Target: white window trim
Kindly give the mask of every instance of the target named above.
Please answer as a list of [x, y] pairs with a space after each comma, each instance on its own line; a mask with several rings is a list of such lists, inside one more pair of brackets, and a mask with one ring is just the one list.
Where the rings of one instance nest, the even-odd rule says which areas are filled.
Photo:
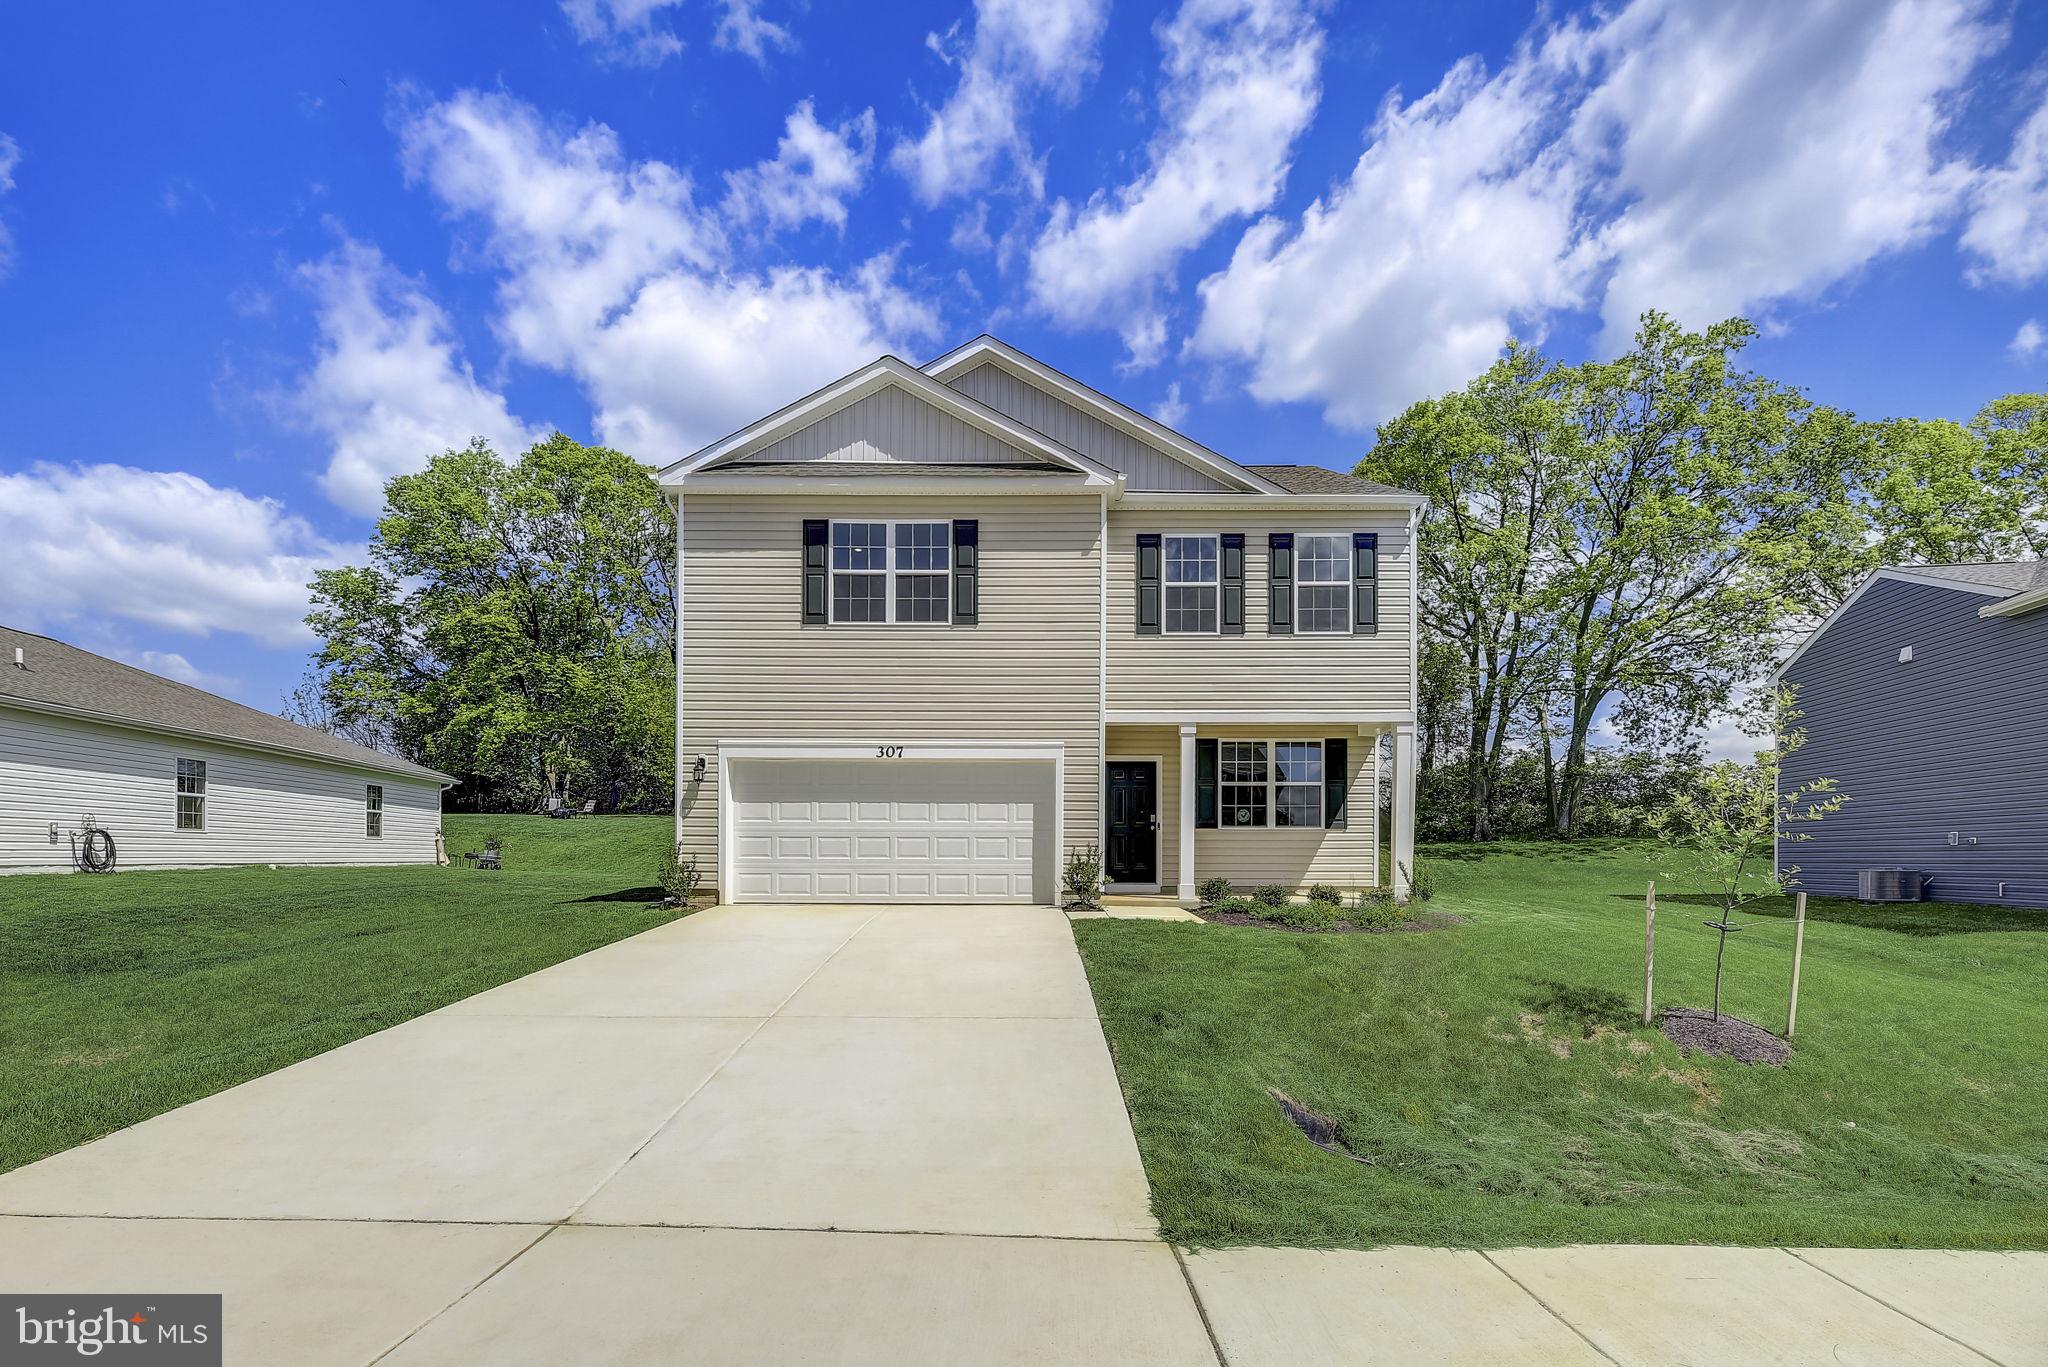
[[[384, 791], [384, 784], [365, 784], [365, 821], [366, 839], [383, 839]], [[376, 819], [374, 831], [369, 830], [370, 818], [373, 814]]]
[[[1294, 632], [1299, 635], [1354, 635], [1356, 607], [1354, 582], [1356, 575], [1352, 531], [1294, 531], [1293, 591], [1294, 597]], [[1310, 537], [1334, 537], [1339, 540], [1343, 559], [1349, 568], [1346, 576], [1334, 581], [1304, 581], [1301, 571], [1303, 541]], [[1340, 628], [1312, 630], [1307, 628], [1302, 596], [1303, 588], [1312, 586], [1323, 587], [1337, 586], [1345, 589], [1345, 604], [1344, 623]]]
[[[1216, 795], [1216, 829], [1232, 831], [1325, 831], [1329, 830], [1324, 790], [1327, 779], [1327, 747], [1323, 739], [1310, 737], [1231, 736], [1218, 736]], [[1265, 821], [1248, 825], [1226, 824], [1223, 819], [1225, 787], [1255, 787], [1259, 784], [1228, 783], [1225, 779], [1223, 745], [1234, 744], [1264, 744], [1267, 748]], [[1288, 787], [1305, 787], [1314, 789], [1317, 818], [1315, 825], [1279, 825], [1276, 820], [1279, 791]], [[1313, 745], [1318, 753], [1319, 780], [1280, 780], [1277, 748], [1281, 744]]]
[[[204, 833], [207, 827], [207, 763], [205, 759], [178, 755], [174, 758], [173, 825], [176, 833]], [[187, 762], [199, 765], [198, 778], [199, 790], [192, 794], [184, 793], [180, 785], [183, 777], [179, 767]], [[196, 798], [198, 821], [197, 826], [186, 826], [180, 819], [182, 804], [187, 797]]]
[[[827, 542], [827, 625], [848, 627], [877, 626], [935, 627], [952, 625], [953, 590], [952, 577], [955, 569], [952, 519], [932, 516], [878, 516], [874, 517], [829, 519]], [[896, 564], [897, 528], [905, 524], [936, 525], [945, 527], [946, 566], [944, 570], [909, 570], [902, 573], [917, 575], [939, 575], [947, 580], [944, 595], [945, 617], [930, 621], [899, 621], [897, 617], [896, 579], [899, 572]], [[869, 575], [879, 572], [871, 569], [843, 570], [836, 567], [834, 534], [840, 525], [872, 525], [878, 523], [885, 525], [884, 566], [880, 572], [885, 576], [885, 616], [882, 620], [846, 621], [836, 617], [836, 579], [842, 575]]]
[[[1221, 533], [1214, 531], [1167, 531], [1160, 534], [1160, 636], [1207, 637], [1220, 636], [1222, 616], [1221, 575], [1222, 560]], [[1216, 589], [1216, 628], [1204, 631], [1175, 631], [1168, 628], [1167, 590], [1176, 587], [1206, 587]], [[1167, 543], [1173, 539], [1196, 539], [1205, 539], [1216, 543], [1216, 553], [1213, 559], [1216, 569], [1214, 579], [1207, 581], [1170, 581], [1167, 576]]]

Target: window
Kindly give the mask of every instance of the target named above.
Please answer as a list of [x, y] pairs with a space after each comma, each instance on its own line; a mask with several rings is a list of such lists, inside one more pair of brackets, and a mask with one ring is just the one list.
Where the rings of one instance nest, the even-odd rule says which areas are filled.
[[179, 758], [176, 762], [176, 797], [175, 804], [176, 828], [180, 830], [204, 830], [205, 822], [206, 761]]
[[381, 785], [371, 784], [366, 786], [366, 836], [380, 839], [382, 832], [383, 794]]
[[1324, 755], [1321, 741], [1223, 741], [1218, 744], [1219, 788], [1218, 825], [1227, 827], [1323, 828], [1324, 824]]
[[834, 522], [830, 528], [831, 602], [830, 620], [835, 623], [949, 623], [952, 525], [948, 522]]
[[1164, 542], [1163, 632], [1170, 634], [1216, 634], [1218, 630], [1219, 592], [1219, 541], [1217, 535], [1193, 536], [1165, 536]]
[[1296, 537], [1296, 613], [1297, 631], [1304, 634], [1347, 634], [1352, 630], [1351, 609], [1352, 560], [1349, 536], [1334, 534], [1301, 534]]

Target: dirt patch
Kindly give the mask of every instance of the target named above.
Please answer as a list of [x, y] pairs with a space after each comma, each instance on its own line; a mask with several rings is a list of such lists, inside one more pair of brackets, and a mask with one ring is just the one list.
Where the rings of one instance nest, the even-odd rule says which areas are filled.
[[1666, 1135], [1676, 1156], [1690, 1166], [1712, 1169], [1734, 1168], [1755, 1177], [1803, 1178], [1789, 1165], [1803, 1154], [1803, 1146], [1792, 1134], [1768, 1129], [1726, 1130], [1700, 1121], [1668, 1113], [1654, 1112], [1639, 1115], [1643, 1124]]
[[1709, 1011], [1678, 1007], [1665, 1009], [1660, 1016], [1660, 1029], [1686, 1055], [1700, 1053], [1731, 1058], [1740, 1063], [1782, 1066], [1790, 1059], [1791, 1047], [1787, 1042], [1757, 1024], [1724, 1013], [1717, 1018]]
[[1196, 908], [1193, 913], [1204, 921], [1216, 924], [1258, 928], [1275, 931], [1315, 935], [1346, 934], [1396, 934], [1424, 932], [1466, 923], [1469, 918], [1458, 914], [1429, 912], [1395, 927], [1368, 927], [1341, 921], [1330, 927], [1293, 926], [1240, 913], [1217, 912], [1204, 908]]
[[113, 1049], [74, 1052], [51, 1059], [53, 1066], [66, 1067], [101, 1067], [137, 1053], [140, 1047], [132, 1045]]
[[1276, 1089], [1268, 1088], [1268, 1094], [1278, 1105], [1288, 1121], [1314, 1145], [1326, 1152], [1364, 1164], [1370, 1162], [1344, 1145], [1336, 1120], [1300, 1103]]

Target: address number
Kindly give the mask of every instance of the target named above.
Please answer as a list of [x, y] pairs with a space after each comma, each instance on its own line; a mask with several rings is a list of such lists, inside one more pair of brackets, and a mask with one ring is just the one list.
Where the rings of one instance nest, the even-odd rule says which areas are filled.
[[882, 745], [877, 747], [877, 756], [881, 758], [902, 758], [905, 748], [901, 745]]

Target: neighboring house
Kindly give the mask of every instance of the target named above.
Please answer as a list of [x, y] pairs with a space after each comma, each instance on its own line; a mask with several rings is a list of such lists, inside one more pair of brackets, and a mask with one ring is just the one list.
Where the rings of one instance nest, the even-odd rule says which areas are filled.
[[120, 869], [241, 864], [396, 864], [436, 860], [441, 793], [453, 778], [36, 634], [0, 627], [0, 872], [60, 871], [73, 868], [73, 837], [90, 820], [113, 837]]
[[1871, 575], [1780, 668], [1779, 680], [1794, 689], [1806, 742], [1785, 764], [1784, 782], [1830, 776], [1851, 799], [1841, 811], [1801, 829], [1813, 838], [1780, 846], [1780, 863], [1797, 867], [1798, 886], [1815, 893], [1855, 897], [1862, 869], [1911, 869], [1929, 876], [1927, 894], [1935, 900], [2048, 908], [2048, 561], [1886, 568]]
[[[1415, 634], [1412, 589], [1418, 495], [1312, 466], [1238, 464], [994, 339], [984, 336], [919, 369], [886, 356], [660, 472], [679, 513], [678, 839], [725, 901], [1057, 901], [1064, 854], [1100, 845], [1110, 888], [1194, 897], [1198, 880], [1221, 876], [1239, 885], [1404, 885], [1413, 857]], [[1393, 868], [1381, 867], [1378, 801], [1383, 737], [1391, 770]]]

